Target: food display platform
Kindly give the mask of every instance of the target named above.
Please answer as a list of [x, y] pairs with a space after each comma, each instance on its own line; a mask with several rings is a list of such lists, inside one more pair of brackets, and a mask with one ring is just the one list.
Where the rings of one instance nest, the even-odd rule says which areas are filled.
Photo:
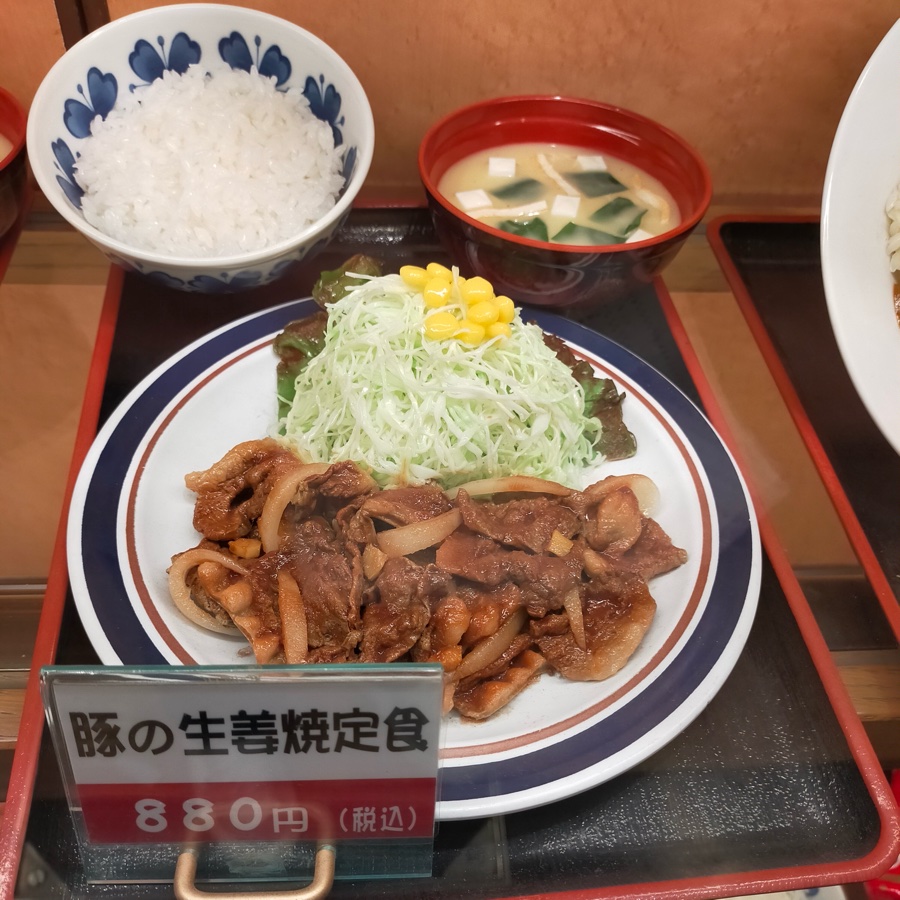
[[[764, 554], [760, 603], [746, 647], [723, 687], [681, 735], [629, 771], [566, 800], [509, 815], [439, 823], [431, 878], [335, 883], [331, 897], [481, 898], [712, 897], [861, 881], [884, 871], [896, 856], [900, 842], [900, 819], [884, 775], [831, 659], [829, 648], [763, 510], [759, 510]], [[407, 262], [447, 261], [423, 209], [361, 209], [354, 212], [331, 246], [278, 284], [231, 295], [200, 296], [164, 289], [114, 268], [110, 276], [76, 450], [73, 476], [97, 429], [141, 379], [188, 343], [241, 316], [307, 295], [320, 270], [335, 267], [358, 251], [381, 257], [388, 269]], [[91, 885], [84, 877], [55, 759], [45, 728], [34, 676], [28, 690], [0, 842], [5, 868], [21, 860], [18, 887], [6, 896], [39, 897], [51, 878], [57, 897], [169, 897], [172, 885]], [[719, 411], [663, 282], [657, 281], [586, 316], [571, 316], [642, 357], [700, 406], [728, 440]], [[97, 658], [79, 622], [67, 584], [64, 531], [60, 532], [33, 664], [97, 664]], [[787, 309], [807, 291], [818, 264], [810, 250], [795, 267], [781, 266]], [[880, 531], [874, 522], [868, 535], [883, 567], [897, 566], [898, 529]], [[875, 640], [897, 646], [875, 585], [866, 611]], [[38, 866], [45, 874], [43, 887], [31, 885], [26, 875]], [[852, 474], [839, 477], [851, 497]]]

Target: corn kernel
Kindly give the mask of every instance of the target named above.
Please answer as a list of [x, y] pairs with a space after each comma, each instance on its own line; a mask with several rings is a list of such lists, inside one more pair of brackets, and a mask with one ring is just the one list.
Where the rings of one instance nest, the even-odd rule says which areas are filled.
[[486, 331], [485, 327], [468, 319], [464, 319], [459, 323], [454, 335], [458, 340], [471, 346], [476, 346], [484, 340]]
[[513, 321], [515, 314], [515, 307], [513, 302], [508, 296], [502, 295], [495, 299], [497, 305], [499, 314], [499, 321], [502, 323], [509, 323]]
[[496, 322], [487, 326], [486, 331], [486, 337], [489, 339], [498, 337], [505, 338], [511, 337], [511, 329], [508, 323], [501, 322]]
[[491, 301], [494, 297], [494, 293], [492, 285], [485, 279], [479, 276], [475, 276], [466, 280], [460, 291], [462, 298], [467, 304], [472, 305], [482, 301]]
[[426, 337], [432, 340], [443, 340], [452, 337], [456, 332], [460, 324], [458, 319], [451, 312], [436, 312], [427, 316], [424, 321], [424, 332]]
[[439, 263], [431, 262], [426, 267], [426, 271], [430, 277], [439, 277], [444, 279], [448, 282], [452, 280], [452, 274], [451, 270]]
[[482, 300], [469, 307], [467, 318], [471, 321], [484, 326], [488, 326], [498, 321], [499, 317], [499, 310], [496, 304], [489, 300]]
[[420, 266], [406, 265], [400, 268], [399, 273], [404, 282], [411, 287], [419, 289], [423, 288], [427, 281], [429, 276], [426, 270]]
[[424, 286], [422, 291], [425, 305], [430, 308], [437, 308], [447, 305], [450, 301], [451, 286], [450, 282], [440, 277], [431, 277]]

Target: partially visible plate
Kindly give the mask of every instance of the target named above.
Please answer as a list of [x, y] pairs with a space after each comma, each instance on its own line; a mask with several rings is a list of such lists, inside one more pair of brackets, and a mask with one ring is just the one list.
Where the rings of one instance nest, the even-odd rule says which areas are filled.
[[[473, 725], [451, 717], [444, 730], [438, 816], [443, 819], [474, 818], [530, 808], [572, 795], [627, 770], [666, 744], [702, 711], [729, 674], [746, 640], [757, 604], [761, 569], [758, 530], [744, 484], [727, 450], [701, 412], [661, 374], [620, 346], [576, 324], [542, 313], [532, 314], [541, 326], [562, 339], [626, 391], [625, 415], [640, 447], [633, 459], [603, 465], [584, 474], [585, 484], [606, 475], [637, 470], [655, 479], [662, 497], [654, 516], [690, 557], [684, 566], [650, 582], [659, 611], [641, 646], [622, 672], [602, 683], [576, 683], [545, 675], [491, 720]], [[143, 380], [104, 425], [86, 459], [74, 490], [68, 530], [68, 553], [72, 591], [88, 636], [104, 664], [246, 664], [245, 641], [207, 632], [182, 617], [169, 599], [165, 574], [172, 555], [195, 545], [199, 538], [192, 526], [193, 497], [183, 485], [186, 472], [208, 467], [236, 443], [266, 435], [275, 418], [273, 336], [290, 320], [308, 314], [314, 306], [308, 300], [291, 303], [236, 321], [186, 348]]]
[[892, 295], [894, 279], [890, 271], [887, 249], [888, 224], [885, 209], [890, 192], [900, 183], [900, 21], [887, 34], [868, 61], [847, 102], [832, 144], [824, 185], [821, 221], [821, 256], [825, 293], [835, 338], [854, 387], [882, 434], [900, 454], [900, 329], [894, 313]]

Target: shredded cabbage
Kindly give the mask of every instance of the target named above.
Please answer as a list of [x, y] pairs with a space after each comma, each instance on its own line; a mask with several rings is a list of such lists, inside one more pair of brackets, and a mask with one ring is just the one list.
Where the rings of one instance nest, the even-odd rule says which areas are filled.
[[542, 331], [536, 325], [523, 323], [518, 311], [511, 325], [512, 337], [487, 341], [473, 348], [456, 340], [435, 341], [423, 336], [423, 322], [426, 311], [421, 293], [406, 285], [398, 274], [370, 279], [331, 305], [323, 348], [296, 378], [294, 399], [280, 423], [281, 432], [302, 457], [314, 462], [356, 461], [382, 485], [434, 481], [448, 488], [470, 480], [514, 474], [530, 475], [573, 484], [586, 465], [596, 459], [601, 423], [584, 414], [584, 392], [568, 368], [543, 341]]

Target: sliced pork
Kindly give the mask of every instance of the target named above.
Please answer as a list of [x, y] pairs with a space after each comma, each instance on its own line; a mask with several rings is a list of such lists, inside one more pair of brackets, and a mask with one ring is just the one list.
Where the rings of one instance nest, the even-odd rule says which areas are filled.
[[363, 634], [359, 657], [361, 662], [393, 662], [405, 656], [418, 642], [431, 618], [432, 610], [449, 592], [451, 583], [449, 578], [433, 565], [420, 566], [405, 558], [388, 559], [367, 596], [363, 616]]
[[687, 557], [648, 513], [656, 487], [643, 476], [613, 476], [579, 492], [548, 486], [547, 492], [473, 496], [464, 488], [448, 494], [434, 484], [383, 489], [353, 462], [307, 466], [273, 439], [240, 444], [209, 469], [188, 475], [185, 482], [195, 494], [194, 524], [203, 536], [199, 546], [175, 557], [169, 575], [173, 600], [194, 622], [216, 630], [237, 629], [246, 636], [258, 662], [439, 662], [445, 670], [445, 709], [476, 720], [495, 714], [547, 669], [573, 680], [601, 680], [617, 673], [639, 647], [653, 621], [656, 607], [647, 582], [684, 563]]
[[492, 539], [503, 545], [541, 554], [547, 550], [555, 533], [571, 539], [580, 529], [580, 520], [572, 510], [549, 498], [543, 497], [510, 500], [504, 503], [490, 503], [474, 502], [463, 489], [457, 493], [456, 502], [462, 514], [463, 522], [469, 530]]
[[[318, 516], [298, 524], [270, 564], [273, 568], [286, 567], [294, 576], [304, 603], [308, 626], [309, 662], [349, 661], [354, 655], [361, 636], [360, 607], [363, 587], [361, 566], [346, 554], [343, 546], [328, 523]], [[267, 563], [260, 561], [260, 567]]]
[[549, 628], [534, 627], [535, 643], [549, 664], [568, 679], [579, 681], [602, 680], [618, 672], [636, 650], [650, 626], [655, 615], [656, 605], [645, 582], [639, 577], [627, 574], [601, 582], [593, 581], [583, 586], [581, 593], [583, 622], [586, 646], [580, 648], [571, 628], [560, 629], [561, 617], [556, 617]]

